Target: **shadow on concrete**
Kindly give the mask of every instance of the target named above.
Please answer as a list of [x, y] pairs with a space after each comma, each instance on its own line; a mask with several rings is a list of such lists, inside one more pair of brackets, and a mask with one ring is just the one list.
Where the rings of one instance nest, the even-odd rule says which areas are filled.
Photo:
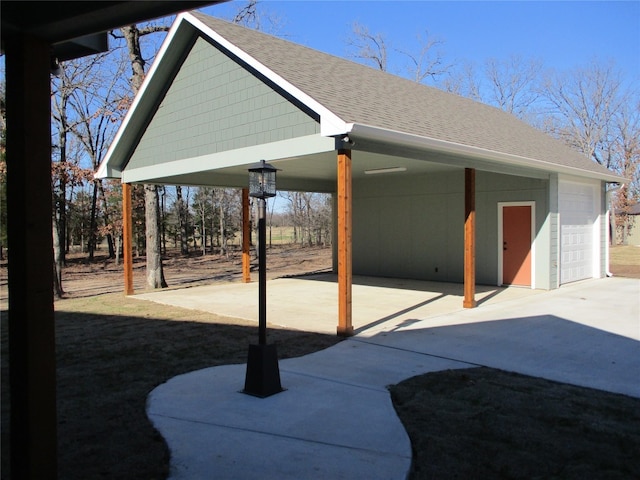
[[357, 337], [353, 340], [388, 348], [404, 350], [431, 356], [500, 369], [572, 384], [640, 397], [640, 341], [579, 323], [552, 314], [443, 326], [429, 326], [429, 320], [407, 319], [392, 332], [382, 332], [368, 338]]

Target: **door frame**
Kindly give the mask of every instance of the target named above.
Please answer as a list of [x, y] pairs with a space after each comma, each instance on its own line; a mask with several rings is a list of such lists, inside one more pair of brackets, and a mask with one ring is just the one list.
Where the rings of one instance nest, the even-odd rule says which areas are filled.
[[530, 288], [535, 290], [535, 277], [536, 253], [535, 242], [536, 238], [535, 233], [535, 201], [521, 201], [517, 202], [498, 202], [498, 240], [497, 244], [498, 252], [498, 265], [497, 286], [503, 286], [503, 212], [504, 207], [530, 206], [531, 210], [531, 273]]

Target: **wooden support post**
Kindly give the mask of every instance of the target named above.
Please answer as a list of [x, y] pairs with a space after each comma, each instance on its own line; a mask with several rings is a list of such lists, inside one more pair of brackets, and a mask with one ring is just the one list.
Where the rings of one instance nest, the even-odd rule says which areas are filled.
[[341, 149], [338, 153], [337, 177], [338, 239], [338, 319], [337, 334], [341, 336], [351, 336], [354, 332], [352, 324], [352, 171], [351, 150]]
[[130, 295], [134, 294], [133, 277], [133, 257], [132, 253], [133, 241], [132, 216], [132, 200], [131, 185], [127, 183], [122, 183], [122, 190], [123, 197], [122, 206], [122, 214], [123, 228], [122, 232], [123, 240], [124, 285], [124, 295]]
[[475, 169], [469, 168], [465, 168], [465, 214], [464, 237], [464, 295], [463, 308], [472, 308], [476, 307], [475, 292], [475, 194]]
[[8, 263], [8, 317], [10, 401], [10, 477], [16, 479], [56, 479], [57, 474], [56, 360], [53, 285], [53, 267], [51, 157], [50, 62], [51, 48], [46, 42], [31, 35], [16, 35], [7, 39], [3, 47], [6, 57], [6, 109], [7, 125], [6, 140]]
[[250, 228], [249, 201], [249, 188], [243, 188], [242, 191], [242, 278], [244, 283], [251, 283], [250, 264], [250, 237], [251, 233]]

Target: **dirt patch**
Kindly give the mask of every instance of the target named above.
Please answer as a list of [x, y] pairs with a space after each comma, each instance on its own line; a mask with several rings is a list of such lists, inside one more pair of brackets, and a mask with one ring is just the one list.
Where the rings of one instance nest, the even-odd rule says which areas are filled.
[[[169, 288], [176, 288], [242, 280], [242, 259], [240, 251], [233, 251], [227, 256], [216, 254], [203, 256], [200, 251], [185, 255], [175, 250], [170, 250], [163, 257], [163, 271]], [[124, 291], [124, 274], [122, 261], [117, 265], [115, 260], [102, 253], [97, 254], [92, 261], [87, 259], [86, 254], [70, 253], [63, 271], [63, 288], [65, 292], [63, 299], [80, 298]], [[302, 247], [293, 245], [271, 247], [267, 249], [267, 279], [330, 270], [332, 266], [332, 247]], [[146, 290], [146, 261], [144, 257], [138, 257], [133, 260], [134, 289], [138, 293]], [[0, 308], [7, 309], [7, 260], [0, 262]], [[258, 261], [253, 251], [251, 258], [252, 281], [257, 281]]]

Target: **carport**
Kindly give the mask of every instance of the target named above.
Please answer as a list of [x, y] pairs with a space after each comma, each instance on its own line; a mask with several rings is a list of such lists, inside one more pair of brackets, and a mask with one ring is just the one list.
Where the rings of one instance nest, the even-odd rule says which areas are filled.
[[[177, 18], [96, 177], [122, 179], [126, 204], [130, 183], [193, 185], [243, 188], [244, 220], [248, 225], [247, 167], [262, 158], [278, 168], [278, 189], [332, 193], [334, 197], [334, 267], [338, 284], [338, 335], [352, 335], [353, 275], [464, 284], [463, 308], [476, 307], [476, 285], [518, 285], [534, 289], [553, 289], [563, 283], [560, 266], [572, 261], [570, 281], [604, 276], [607, 239], [605, 193], [608, 184], [624, 180], [539, 131], [500, 110], [198, 13], [187, 13]], [[569, 246], [583, 238], [586, 231], [589, 240], [576, 256], [590, 268], [583, 268], [571, 259]], [[572, 237], [561, 219], [580, 218], [580, 233]], [[244, 243], [245, 272], [248, 265], [248, 244]]]

